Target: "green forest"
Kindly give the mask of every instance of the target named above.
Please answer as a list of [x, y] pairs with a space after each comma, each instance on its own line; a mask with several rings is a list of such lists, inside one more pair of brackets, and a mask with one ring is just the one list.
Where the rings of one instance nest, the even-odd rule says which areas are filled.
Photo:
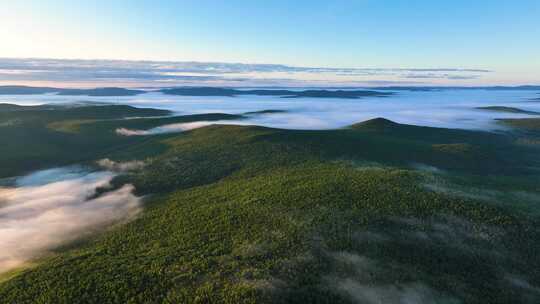
[[[124, 136], [115, 131], [120, 128], [149, 129], [167, 124], [203, 121], [241, 120], [251, 115], [271, 115], [281, 111], [273, 110], [233, 115], [220, 113], [181, 115], [162, 110], [115, 105], [43, 106], [20, 106], [1, 104], [0, 109], [0, 178], [19, 176], [35, 170], [78, 164], [99, 170], [96, 161], [107, 158], [116, 162], [143, 161], [145, 166], [115, 176], [112, 190], [129, 183], [143, 200], [143, 211], [129, 222], [120, 223], [61, 246], [16, 269], [0, 274], [0, 303], [364, 303], [359, 299], [381, 298], [391, 302], [397, 298], [426, 303], [538, 303], [540, 280], [540, 118], [502, 119], [497, 122], [507, 127], [506, 131], [486, 132], [402, 125], [380, 117], [335, 130], [285, 130], [257, 126], [213, 125], [183, 132], [141, 136]], [[112, 189], [101, 189], [97, 196]]]

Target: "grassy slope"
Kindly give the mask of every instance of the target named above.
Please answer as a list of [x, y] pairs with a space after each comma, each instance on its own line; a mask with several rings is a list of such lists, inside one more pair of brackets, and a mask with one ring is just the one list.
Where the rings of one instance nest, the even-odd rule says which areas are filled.
[[[367, 169], [359, 164], [365, 161], [404, 168], [414, 163], [428, 164], [460, 174], [481, 175], [499, 173], [529, 176], [527, 169], [537, 162], [530, 150], [513, 144], [513, 139], [503, 135], [400, 125], [380, 119], [355, 125], [350, 129], [326, 131], [293, 131], [241, 126], [212, 126], [180, 134], [153, 138], [142, 150], [153, 149], [158, 141], [164, 141], [169, 148], [153, 158], [145, 170], [118, 178], [117, 183], [133, 182], [141, 194], [155, 193], [146, 202], [145, 212], [137, 219], [42, 261], [32, 269], [19, 271], [14, 277], [0, 284], [0, 298], [9, 303], [66, 303], [77, 302], [100, 303], [150, 303], [213, 302], [248, 303], [272, 301], [295, 302], [346, 303], [352, 300], [335, 282], [367, 280], [355, 271], [358, 267], [356, 258], [342, 259], [338, 257], [368, 258], [387, 267], [370, 270], [369, 284], [405, 286], [419, 281], [438, 291], [440, 298], [454, 298], [469, 303], [526, 303], [535, 292], [510, 286], [505, 276], [512, 272], [524, 277], [533, 285], [540, 284], [538, 273], [539, 260], [537, 221], [479, 201], [429, 191], [422, 186], [426, 174], [397, 168]], [[459, 218], [448, 225], [452, 229], [463, 226], [466, 231], [450, 231], [447, 237], [464, 234], [463, 239], [441, 242], [431, 230], [448, 222], [443, 215]], [[105, 134], [118, 126], [105, 122], [83, 124], [78, 135]], [[380, 235], [392, 242], [378, 241], [376, 237], [366, 243], [361, 235]], [[428, 239], [412, 242], [410, 238], [418, 233], [426, 233]], [[141, 155], [128, 150], [122, 152], [125, 158]], [[402, 224], [416, 218], [417, 224]]]
[[244, 168], [248, 171], [258, 173], [267, 167], [273, 168], [297, 163], [305, 160], [324, 161], [369, 161], [387, 165], [406, 167], [419, 163], [455, 171], [486, 174], [526, 172], [533, 163], [537, 165], [538, 160], [507, 157], [519, 153], [527, 156], [530, 150], [512, 146], [510, 140], [504, 136], [486, 133], [399, 125], [377, 120], [373, 120], [362, 125], [356, 125], [349, 129], [321, 131], [301, 131], [239, 126], [213, 126], [188, 132], [189, 136], [179, 136], [171, 138], [167, 142], [172, 148], [160, 156], [143, 173], [139, 184], [139, 176], [135, 177], [136, 187], [142, 191], [153, 192], [175, 189], [184, 180], [192, 180], [189, 185], [198, 185], [198, 181], [211, 182]]

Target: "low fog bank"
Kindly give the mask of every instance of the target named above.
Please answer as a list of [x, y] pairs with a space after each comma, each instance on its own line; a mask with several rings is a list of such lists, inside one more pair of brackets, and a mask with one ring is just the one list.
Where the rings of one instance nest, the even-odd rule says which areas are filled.
[[169, 124], [153, 128], [146, 130], [139, 130], [135, 129], [119, 128], [115, 130], [118, 135], [129, 136], [133, 136], [152, 135], [161, 134], [182, 132], [190, 130], [204, 127], [217, 124], [241, 125], [245, 125], [247, 121], [221, 120], [216, 121], [200, 121], [185, 123], [181, 123]]
[[133, 186], [127, 185], [95, 197], [97, 188], [107, 188], [115, 174], [109, 171], [91, 172], [79, 167], [67, 167], [40, 171], [16, 179], [11, 187], [0, 187], [0, 273], [18, 266], [45, 253], [49, 250], [111, 224], [128, 219], [134, 216], [141, 210], [140, 199], [133, 195]]
[[[502, 229], [492, 226], [473, 223], [463, 218], [445, 215], [438, 215], [425, 220], [409, 217], [398, 217], [390, 219], [378, 228], [354, 233], [352, 237], [356, 250], [327, 252], [324, 254], [332, 266], [330, 272], [323, 281], [326, 287], [343, 295], [358, 303], [463, 303], [483, 301], [491, 302], [489, 299], [513, 299], [517, 303], [537, 303], [540, 299], [540, 287], [534, 284], [535, 278], [523, 271], [524, 261], [520, 260], [520, 255], [505, 246], [504, 238], [511, 238]], [[488, 291], [485, 286], [491, 286]]]
[[490, 186], [475, 184], [468, 180], [465, 182], [462, 180], [454, 178], [446, 172], [435, 167], [425, 168], [415, 167], [424, 172], [424, 180], [421, 185], [427, 190], [459, 198], [477, 200], [483, 203], [507, 208], [511, 208], [514, 212], [518, 212], [525, 216], [540, 216], [540, 207], [538, 203], [540, 200], [540, 193], [535, 189], [530, 188], [526, 189], [505, 189], [503, 185], [513, 185], [522, 184], [523, 180], [504, 179], [504, 176], [499, 182], [503, 184], [497, 187], [496, 182], [492, 179], [494, 185]]

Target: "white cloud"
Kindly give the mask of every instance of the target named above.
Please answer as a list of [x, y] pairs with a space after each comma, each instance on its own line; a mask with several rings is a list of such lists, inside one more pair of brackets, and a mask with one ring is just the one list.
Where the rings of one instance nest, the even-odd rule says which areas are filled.
[[120, 135], [127, 136], [155, 135], [158, 134], [173, 133], [182, 132], [186, 131], [216, 124], [233, 124], [238, 125], [245, 124], [245, 122], [229, 120], [225, 120], [221, 121], [199, 121], [186, 123], [182, 123], [170, 124], [146, 130], [136, 130], [124, 128], [120, 128], [116, 129], [116, 133]]
[[145, 162], [141, 161], [137, 161], [117, 162], [106, 158], [97, 161], [97, 164], [103, 168], [112, 171], [118, 172], [122, 172], [140, 169], [144, 167], [145, 166]]
[[116, 222], [129, 219], [140, 211], [140, 199], [133, 195], [134, 186], [126, 185], [118, 189], [107, 192], [97, 197], [93, 197], [96, 193], [97, 188], [108, 187], [111, 180], [115, 175], [110, 172], [87, 172], [77, 168], [61, 168], [49, 170], [40, 171], [18, 179], [15, 183], [16, 187], [0, 188], [0, 272], [16, 267], [58, 246]]

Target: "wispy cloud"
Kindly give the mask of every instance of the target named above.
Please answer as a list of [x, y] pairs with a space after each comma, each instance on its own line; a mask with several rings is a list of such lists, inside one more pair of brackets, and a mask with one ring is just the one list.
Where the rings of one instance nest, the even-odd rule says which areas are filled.
[[[428, 72], [423, 74], [419, 73], [415, 73], [409, 74], [403, 76], [404, 78], [419, 79], [438, 79], [459, 80], [464, 80], [477, 79], [481, 77], [480, 75], [476, 74], [459, 74], [439, 73]], [[474, 70], [469, 70], [472, 71]], [[477, 73], [479, 72], [474, 72]]]
[[5, 82], [43, 81], [71, 83], [87, 83], [104, 84], [117, 83], [144, 86], [191, 85], [232, 85], [236, 86], [291, 85], [368, 85], [372, 82], [388, 82], [392, 84], [407, 84], [411, 78], [435, 79], [474, 79], [492, 71], [485, 69], [451, 68], [335, 68], [319, 67], [301, 67], [273, 64], [253, 64], [209, 62], [136, 61], [106, 60], [71, 60], [49, 59], [24, 59], [0, 58], [0, 81]]
[[198, 121], [194, 122], [182, 123], [169, 124], [161, 126], [146, 130], [138, 130], [123, 128], [119, 128], [115, 130], [118, 135], [129, 136], [134, 136], [151, 135], [171, 133], [182, 132], [195, 129], [217, 124], [233, 124], [237, 125], [246, 124], [246, 122], [231, 120], [222, 120], [220, 121]]

